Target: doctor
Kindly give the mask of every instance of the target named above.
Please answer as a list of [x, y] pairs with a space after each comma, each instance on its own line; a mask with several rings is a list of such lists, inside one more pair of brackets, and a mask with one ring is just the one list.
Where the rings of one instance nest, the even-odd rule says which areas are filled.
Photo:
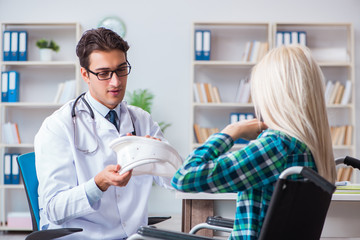
[[[147, 203], [153, 181], [162, 186], [166, 187], [170, 186], [170, 179], [147, 175], [133, 176], [131, 170], [119, 176], [118, 172], [121, 167], [117, 163], [116, 154], [108, 147], [111, 141], [121, 136], [130, 135], [144, 136], [166, 141], [157, 123], [154, 122], [148, 113], [137, 107], [127, 105], [123, 100], [126, 88], [128, 74], [132, 70], [127, 58], [128, 43], [111, 30], [100, 28], [86, 31], [78, 43], [76, 52], [80, 62], [82, 79], [88, 84], [89, 92], [75, 100], [68, 102], [45, 120], [35, 138], [36, 169], [39, 182], [40, 227], [46, 229], [66, 227], [81, 227], [84, 231], [68, 236], [72, 239], [125, 239], [136, 231], [139, 226], [147, 224]], [[114, 110], [115, 114], [109, 117], [109, 110]]]

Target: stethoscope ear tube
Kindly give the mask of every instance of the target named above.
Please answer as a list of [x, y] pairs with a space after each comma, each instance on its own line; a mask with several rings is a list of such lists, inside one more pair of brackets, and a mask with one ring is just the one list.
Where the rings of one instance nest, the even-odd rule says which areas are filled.
[[76, 117], [76, 110], [75, 112], [76, 106], [77, 104], [80, 99], [82, 99], [84, 104], [85, 104], [89, 111], [91, 118], [93, 119], [95, 118], [94, 113], [89, 104], [83, 97], [86, 93], [85, 91], [84, 93], [80, 94], [76, 99], [74, 102], [71, 112], [71, 115], [73, 119]]

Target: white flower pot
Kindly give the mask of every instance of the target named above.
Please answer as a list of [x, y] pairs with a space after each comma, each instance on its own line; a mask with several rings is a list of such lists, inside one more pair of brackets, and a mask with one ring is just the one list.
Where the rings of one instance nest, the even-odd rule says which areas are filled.
[[52, 59], [52, 51], [51, 49], [43, 48], [45, 49], [40, 49], [40, 60], [43, 61], [51, 61]]

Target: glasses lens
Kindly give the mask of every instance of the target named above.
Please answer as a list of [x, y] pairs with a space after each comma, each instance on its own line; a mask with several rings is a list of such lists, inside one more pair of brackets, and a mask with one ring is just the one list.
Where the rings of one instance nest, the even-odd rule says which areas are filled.
[[116, 70], [115, 71], [117, 76], [119, 77], [128, 75], [130, 72], [130, 66], [124, 66], [126, 67], [122, 67]]
[[105, 72], [101, 72], [97, 74], [98, 79], [101, 80], [106, 80], [111, 78], [112, 74], [112, 72], [110, 71], [103, 71]]

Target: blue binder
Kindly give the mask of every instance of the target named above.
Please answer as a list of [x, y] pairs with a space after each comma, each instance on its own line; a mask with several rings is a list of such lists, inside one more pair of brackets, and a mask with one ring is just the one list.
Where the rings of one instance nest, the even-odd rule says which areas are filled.
[[21, 154], [11, 154], [12, 163], [11, 170], [12, 168], [11, 175], [11, 184], [20, 184], [19, 165], [18, 167], [17, 161], [17, 157]]
[[16, 31], [12, 31], [11, 34], [11, 46], [10, 50], [11, 48], [10, 57], [10, 61], [18, 61], [18, 52], [19, 54], [18, 49], [19, 45], [18, 32]]
[[4, 102], [8, 102], [8, 72], [2, 72], [1, 75], [1, 101]]
[[18, 60], [21, 61], [27, 61], [27, 49], [28, 35], [26, 31], [20, 31], [19, 34], [19, 55]]
[[204, 30], [203, 33], [203, 55], [202, 60], [206, 60], [208, 61], [210, 60], [211, 50], [211, 31], [209, 30]]
[[3, 36], [3, 61], [10, 61], [11, 43], [11, 32], [9, 31], [4, 31]]
[[203, 54], [203, 32], [200, 30], [196, 30], [195, 33], [195, 40], [194, 44], [195, 48], [195, 60], [202, 60]]
[[11, 174], [12, 168], [11, 164], [12, 164], [11, 158], [11, 154], [5, 153], [4, 156], [4, 184], [11, 184]]
[[15, 71], [8, 71], [8, 102], [18, 102], [19, 100], [19, 73]]

